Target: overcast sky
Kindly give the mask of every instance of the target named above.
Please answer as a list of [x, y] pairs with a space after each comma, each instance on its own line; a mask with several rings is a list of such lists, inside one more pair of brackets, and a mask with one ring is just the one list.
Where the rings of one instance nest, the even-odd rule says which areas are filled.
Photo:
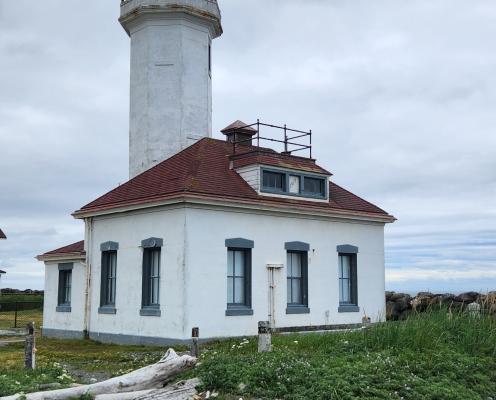
[[[496, 290], [496, 3], [492, 0], [374, 0], [219, 0], [223, 16], [224, 35], [213, 43], [214, 137], [220, 137], [218, 131], [236, 119], [254, 123], [257, 117], [266, 121], [314, 131], [314, 153], [319, 163], [334, 173], [333, 180], [394, 214], [399, 221], [386, 227], [386, 248], [387, 288], [398, 290], [430, 290], [435, 291]], [[71, 212], [128, 179], [129, 39], [118, 23], [119, 0], [20, 0], [0, 2], [0, 226], [9, 238], [0, 242], [0, 268], [7, 271], [2, 287], [43, 288], [43, 265], [33, 259], [37, 254], [83, 239], [83, 223], [70, 217]]]

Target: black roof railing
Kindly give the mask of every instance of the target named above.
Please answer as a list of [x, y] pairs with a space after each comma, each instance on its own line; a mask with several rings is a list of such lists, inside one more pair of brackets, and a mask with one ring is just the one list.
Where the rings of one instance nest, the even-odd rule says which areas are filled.
[[[237, 145], [243, 143], [256, 141], [258, 147], [260, 147], [260, 141], [267, 141], [279, 143], [284, 145], [284, 150], [283, 154], [292, 155], [292, 153], [302, 151], [308, 150], [309, 154], [308, 158], [312, 159], [312, 130], [304, 131], [288, 128], [286, 124], [280, 126], [264, 123], [257, 119], [256, 123], [251, 124], [234, 128], [231, 133], [245, 133], [249, 130], [255, 130], [256, 132], [250, 139], [233, 140], [233, 153], [236, 154]], [[261, 134], [261, 128], [270, 128], [283, 131], [283, 140], [262, 136]], [[308, 144], [300, 143], [293, 140], [307, 138], [308, 140]]]

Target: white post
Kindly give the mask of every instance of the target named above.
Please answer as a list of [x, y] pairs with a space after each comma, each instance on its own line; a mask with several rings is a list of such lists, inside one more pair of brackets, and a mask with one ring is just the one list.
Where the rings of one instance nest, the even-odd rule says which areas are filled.
[[479, 303], [473, 302], [474, 303], [470, 303], [467, 308], [470, 316], [475, 318], [479, 318], [481, 313], [481, 307]]
[[259, 321], [258, 326], [258, 353], [266, 352], [270, 352], [272, 349], [271, 340], [271, 336], [270, 321]]

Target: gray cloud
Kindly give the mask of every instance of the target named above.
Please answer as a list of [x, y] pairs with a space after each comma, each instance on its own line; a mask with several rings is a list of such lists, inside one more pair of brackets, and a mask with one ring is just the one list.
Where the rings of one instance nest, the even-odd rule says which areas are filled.
[[[237, 118], [251, 123], [257, 118], [315, 131], [315, 154], [320, 163], [335, 173], [334, 180], [399, 217], [398, 222], [386, 228], [388, 287], [409, 290], [420, 289], [453, 290], [496, 286], [494, 273], [496, 218], [496, 114], [493, 106], [496, 100], [496, 8], [491, 0], [452, 0], [401, 2], [390, 0], [371, 1], [220, 0], [224, 21], [224, 35], [214, 43], [214, 127], [216, 132]], [[0, 225], [8, 232], [10, 240], [0, 243], [0, 264], [8, 271], [4, 285], [23, 287], [42, 287], [42, 266], [32, 258], [36, 254], [82, 238], [82, 224], [70, 218], [69, 213], [127, 179], [129, 42], [118, 22], [118, 2], [33, 1], [0, 2]]]

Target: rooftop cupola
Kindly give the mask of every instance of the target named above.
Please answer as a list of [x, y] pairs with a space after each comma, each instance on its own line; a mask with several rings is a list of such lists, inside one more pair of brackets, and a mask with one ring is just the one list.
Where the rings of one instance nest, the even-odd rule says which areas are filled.
[[222, 130], [221, 129], [221, 133], [225, 135], [228, 142], [243, 145], [252, 146], [252, 137], [257, 134], [257, 130], [243, 122], [239, 120], [237, 120]]
[[131, 39], [130, 104], [129, 173], [131, 178], [175, 154], [202, 138], [212, 136], [212, 40], [222, 35], [221, 14], [216, 0], [122, 0], [121, 5], [121, 15], [119, 21]]

